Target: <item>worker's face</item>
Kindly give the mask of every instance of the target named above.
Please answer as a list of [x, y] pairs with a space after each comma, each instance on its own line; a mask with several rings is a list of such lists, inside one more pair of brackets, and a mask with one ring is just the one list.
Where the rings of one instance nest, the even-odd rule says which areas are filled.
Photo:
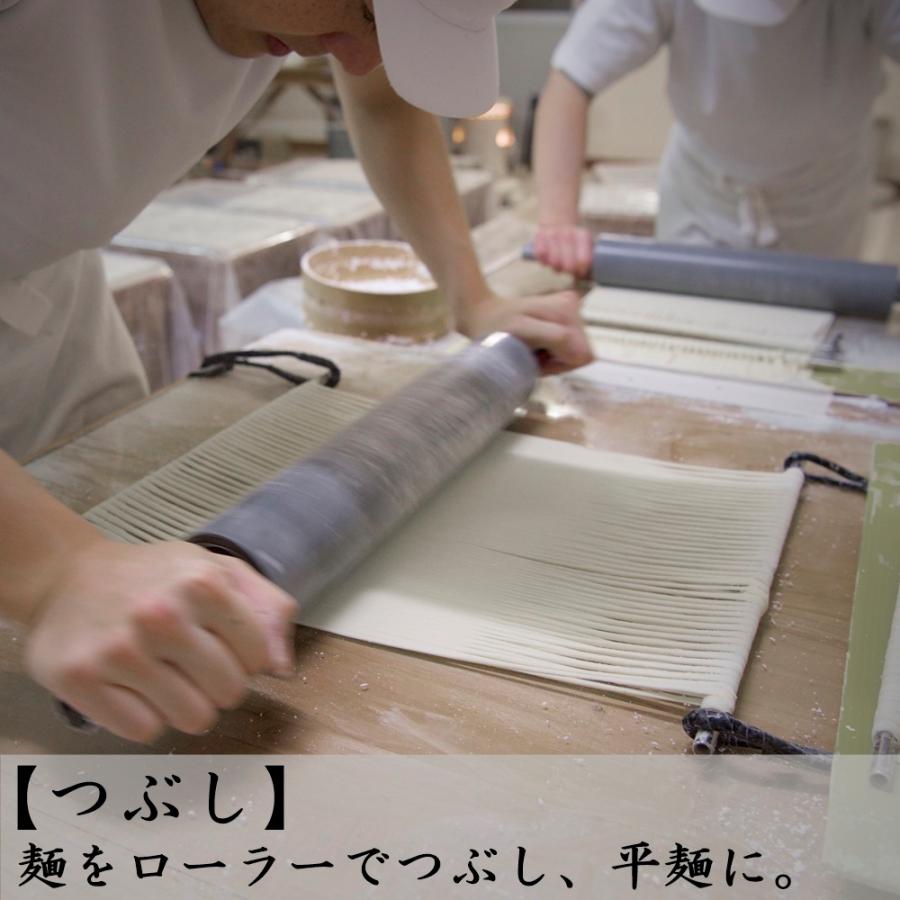
[[213, 40], [226, 52], [241, 57], [286, 54], [288, 48], [303, 56], [313, 56], [329, 53], [335, 56], [349, 74], [362, 75], [376, 67], [381, 61], [372, 9], [372, 0], [195, 0], [196, 5]]

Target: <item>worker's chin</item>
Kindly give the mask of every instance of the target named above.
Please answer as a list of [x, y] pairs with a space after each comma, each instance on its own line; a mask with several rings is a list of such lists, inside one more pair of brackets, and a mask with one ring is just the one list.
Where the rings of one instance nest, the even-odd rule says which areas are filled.
[[349, 64], [340, 60], [343, 69], [349, 74], [355, 76], [364, 76], [375, 70], [380, 64], [380, 60], [375, 62], [357, 65]]
[[221, 50], [231, 56], [242, 59], [249, 59], [256, 58], [266, 55], [269, 51], [261, 39], [251, 36], [212, 35], [213, 40]]

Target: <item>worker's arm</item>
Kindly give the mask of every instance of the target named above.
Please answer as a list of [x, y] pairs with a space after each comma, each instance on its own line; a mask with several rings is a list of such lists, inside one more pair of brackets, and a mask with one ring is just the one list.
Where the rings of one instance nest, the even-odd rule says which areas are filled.
[[589, 275], [592, 258], [592, 238], [589, 232], [578, 225], [578, 203], [582, 173], [585, 159], [586, 127], [589, 103], [589, 96], [562, 72], [552, 69], [538, 105], [535, 126], [534, 166], [539, 209], [539, 228], [534, 245], [537, 259], [556, 269], [582, 277]]
[[26, 665], [32, 677], [96, 723], [121, 736], [137, 741], [153, 740], [167, 724], [189, 733], [200, 733], [214, 724], [218, 709], [236, 706], [243, 693], [248, 675], [264, 671], [285, 671], [291, 666], [285, 636], [294, 601], [242, 563], [180, 541], [136, 546], [109, 540], [79, 516], [57, 501], [9, 457], [0, 451], [0, 617], [21, 625], [26, 631]]
[[362, 77], [348, 75], [334, 67], [348, 126], [367, 177], [399, 230], [407, 237], [454, 309], [458, 329], [473, 338], [497, 329], [511, 332], [536, 349], [547, 350], [552, 358], [544, 370], [553, 373], [588, 363], [592, 356], [580, 322], [577, 297], [571, 292], [528, 298], [500, 298], [487, 287], [472, 245], [466, 217], [454, 185], [450, 164], [437, 119], [405, 102], [393, 91], [381, 67]]

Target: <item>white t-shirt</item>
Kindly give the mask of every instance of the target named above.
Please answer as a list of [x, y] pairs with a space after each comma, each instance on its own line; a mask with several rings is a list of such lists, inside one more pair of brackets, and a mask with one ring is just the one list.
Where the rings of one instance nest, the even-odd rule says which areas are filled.
[[0, 447], [22, 459], [58, 437], [83, 427], [146, 393], [146, 384], [137, 354], [105, 283], [97, 248], [128, 224], [158, 192], [175, 181], [248, 112], [278, 69], [275, 58], [244, 60], [227, 55], [210, 40], [193, 0], [0, 0], [0, 385]]
[[178, 178], [249, 111], [277, 70], [279, 62], [273, 58], [246, 60], [227, 55], [210, 40], [193, 0], [0, 0], [0, 120], [3, 129], [0, 150], [0, 282], [37, 270], [80, 249], [101, 246], [126, 225], [160, 191]]
[[755, 27], [706, 13], [692, 0], [585, 0], [555, 52], [552, 64], [588, 93], [595, 94], [650, 59], [665, 44], [669, 50], [668, 93], [675, 116], [694, 151], [740, 181], [753, 185], [776, 179], [824, 155], [838, 158], [866, 137], [873, 100], [883, 88], [882, 57], [886, 53], [900, 63], [900, 2], [896, 0], [803, 0], [782, 25]]

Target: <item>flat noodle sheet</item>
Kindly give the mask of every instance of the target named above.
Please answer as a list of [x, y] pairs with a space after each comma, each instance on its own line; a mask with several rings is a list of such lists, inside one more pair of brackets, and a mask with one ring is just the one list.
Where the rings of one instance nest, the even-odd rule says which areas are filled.
[[821, 392], [830, 392], [830, 388], [814, 378], [808, 354], [797, 351], [614, 328], [588, 326], [586, 332], [594, 354], [600, 360], [739, 380], [788, 385]]
[[[298, 621], [333, 633], [408, 650], [631, 694], [732, 708], [760, 616], [767, 607], [769, 592], [803, 479], [798, 469], [776, 474], [687, 466], [592, 450], [553, 440], [501, 433], [486, 451], [449, 482], [351, 575], [298, 614]], [[87, 518], [114, 536], [135, 542], [187, 534], [374, 405], [346, 393], [308, 385], [293, 391], [88, 513]]]
[[793, 350], [812, 354], [825, 338], [835, 318], [827, 312], [631, 289], [598, 286], [585, 295], [582, 311], [583, 318], [588, 324], [609, 326]]

